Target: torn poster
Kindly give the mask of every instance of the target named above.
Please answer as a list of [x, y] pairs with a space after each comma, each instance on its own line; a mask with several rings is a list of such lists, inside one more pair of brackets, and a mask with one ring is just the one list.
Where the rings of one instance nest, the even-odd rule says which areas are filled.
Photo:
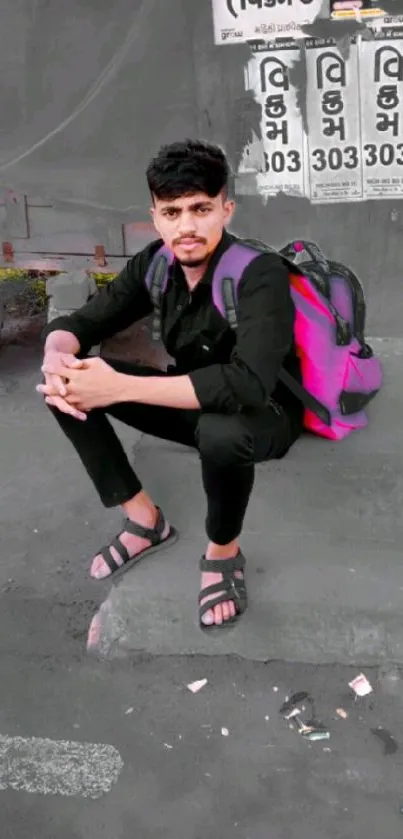
[[266, 45], [266, 50], [255, 53], [246, 68], [245, 81], [247, 90], [252, 90], [256, 101], [261, 105], [261, 142], [253, 135], [251, 143], [246, 146], [239, 168], [239, 174], [257, 171], [257, 186], [260, 194], [268, 197], [273, 196], [280, 192], [298, 196], [304, 196], [305, 162], [305, 146], [306, 142], [301, 118], [297, 104], [296, 89], [290, 84], [289, 71], [299, 56], [299, 47], [291, 39], [282, 44], [274, 42]]
[[349, 60], [345, 61], [332, 40], [306, 39], [307, 74], [308, 166], [309, 179], [308, 196], [312, 203], [331, 203], [362, 200], [363, 196], [360, 132], [360, 115], [357, 105], [359, 101], [359, 82], [358, 47], [356, 43], [351, 44]]
[[302, 27], [314, 21], [323, 7], [323, 0], [212, 0], [213, 11], [215, 44], [226, 44], [243, 43], [248, 41], [265, 40], [288, 37], [297, 38], [303, 37]]
[[363, 159], [363, 187], [364, 199], [400, 197], [403, 193], [403, 28], [374, 32], [373, 40], [360, 42], [360, 100]]
[[[334, 39], [307, 38], [305, 42], [306, 83], [303, 90], [297, 90], [291, 69], [300, 56], [300, 43], [291, 39], [257, 45], [245, 69], [246, 90], [252, 90], [261, 110], [260, 137], [251, 129], [251, 140], [244, 147], [235, 182], [236, 194], [260, 194], [266, 201], [280, 193], [309, 199], [312, 204], [347, 203], [403, 197], [403, 28], [383, 27], [378, 30], [374, 29], [371, 41], [356, 37], [351, 39], [348, 59], [343, 58]], [[306, 134], [299, 106], [302, 96], [306, 98]]]

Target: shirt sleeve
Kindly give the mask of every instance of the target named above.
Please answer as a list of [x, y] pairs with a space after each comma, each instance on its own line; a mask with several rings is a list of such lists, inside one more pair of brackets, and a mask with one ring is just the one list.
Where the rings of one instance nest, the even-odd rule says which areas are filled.
[[241, 407], [258, 409], [263, 407], [275, 388], [283, 362], [293, 346], [293, 338], [295, 311], [292, 300], [288, 270], [277, 254], [261, 254], [246, 268], [240, 282], [238, 291], [236, 343], [229, 362], [225, 364], [216, 364], [193, 371], [189, 375], [202, 409], [211, 412], [234, 413]]
[[152, 303], [144, 281], [153, 252], [152, 245], [148, 247], [128, 261], [126, 265], [116, 278], [108, 283], [83, 306], [69, 315], [57, 317], [46, 326], [43, 334], [44, 340], [52, 332], [56, 330], [65, 330], [74, 334], [80, 345], [80, 354], [87, 354], [93, 346], [109, 338], [150, 314], [153, 309]]

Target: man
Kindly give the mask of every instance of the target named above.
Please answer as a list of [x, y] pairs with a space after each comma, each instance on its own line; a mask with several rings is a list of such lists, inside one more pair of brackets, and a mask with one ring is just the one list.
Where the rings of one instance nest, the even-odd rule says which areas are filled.
[[[300, 372], [293, 341], [294, 313], [287, 270], [276, 253], [259, 253], [244, 271], [239, 286], [236, 330], [232, 329], [212, 304], [211, 283], [214, 267], [234, 239], [227, 231], [236, 207], [228, 194], [229, 166], [220, 148], [203, 142], [189, 140], [162, 147], [147, 169], [147, 180], [152, 199], [151, 215], [160, 237], [131, 259], [116, 279], [75, 313], [55, 319], [47, 327], [43, 368], [45, 384], [37, 386], [65, 434], [71, 440], [105, 507], [121, 505], [127, 517], [123, 531], [93, 559], [90, 573], [96, 580], [134, 565], [142, 557], [169, 544], [177, 535], [148, 495], [133, 470], [108, 418], [108, 414], [145, 433], [198, 448], [207, 506], [206, 530], [209, 543], [200, 564], [202, 572], [199, 615], [201, 628], [222, 627], [236, 620], [246, 607], [247, 599], [239, 539], [254, 480], [254, 463], [284, 456], [301, 433], [303, 408], [299, 401], [277, 380], [282, 365], [298, 379]], [[121, 362], [86, 357], [90, 348], [153, 312], [153, 307], [145, 279], [151, 259], [164, 243], [175, 256], [161, 308], [163, 344], [175, 362], [175, 370], [158, 371]]]

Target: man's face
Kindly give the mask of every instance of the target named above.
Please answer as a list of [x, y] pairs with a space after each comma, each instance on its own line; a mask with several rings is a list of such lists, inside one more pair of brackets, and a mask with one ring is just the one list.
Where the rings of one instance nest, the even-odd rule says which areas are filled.
[[225, 199], [222, 193], [212, 199], [204, 193], [196, 194], [171, 200], [154, 199], [154, 205], [151, 211], [155, 227], [164, 242], [174, 253], [179, 262], [186, 267], [197, 267], [206, 262], [222, 238], [223, 229], [231, 220], [235, 207], [234, 202]]

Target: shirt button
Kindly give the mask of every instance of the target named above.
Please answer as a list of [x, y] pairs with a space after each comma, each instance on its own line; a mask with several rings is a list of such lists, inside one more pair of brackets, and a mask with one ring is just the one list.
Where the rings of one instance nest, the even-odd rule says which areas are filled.
[[183, 305], [182, 304], [178, 304], [176, 308], [177, 311], [182, 311], [183, 307]]

